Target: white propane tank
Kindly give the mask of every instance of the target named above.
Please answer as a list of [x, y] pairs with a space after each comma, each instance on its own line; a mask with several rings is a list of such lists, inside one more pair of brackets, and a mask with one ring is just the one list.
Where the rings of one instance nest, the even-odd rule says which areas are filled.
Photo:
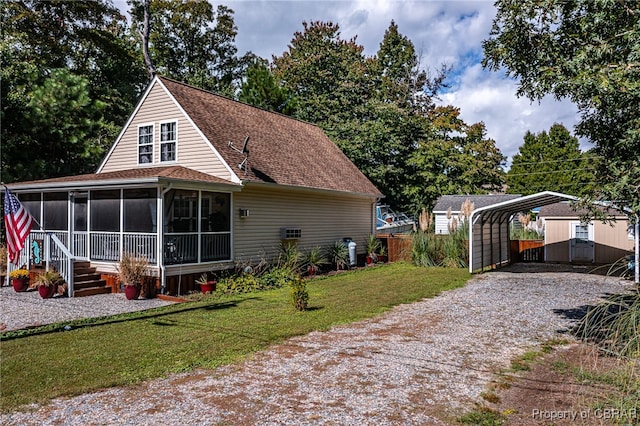
[[356, 249], [357, 245], [351, 238], [345, 238], [344, 241], [348, 248], [350, 264], [350, 266], [356, 266], [357, 264], [357, 253]]

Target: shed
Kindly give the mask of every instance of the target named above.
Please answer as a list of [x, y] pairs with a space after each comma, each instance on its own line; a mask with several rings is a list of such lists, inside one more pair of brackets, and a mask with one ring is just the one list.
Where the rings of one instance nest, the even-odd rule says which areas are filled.
[[[492, 205], [502, 202], [512, 200], [522, 196], [518, 194], [475, 194], [471, 195], [444, 195], [438, 198], [434, 207], [433, 212], [435, 219], [435, 234], [449, 234], [449, 230], [451, 223], [453, 217], [458, 218], [462, 207], [463, 203], [468, 200], [473, 203], [475, 209]], [[460, 218], [463, 220], [458, 220], [459, 226], [465, 218]], [[448, 217], [450, 211], [452, 217]]]

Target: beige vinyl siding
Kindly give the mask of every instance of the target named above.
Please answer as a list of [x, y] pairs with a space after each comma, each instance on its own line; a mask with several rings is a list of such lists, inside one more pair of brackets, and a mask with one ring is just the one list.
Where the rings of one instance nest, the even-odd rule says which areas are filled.
[[[150, 91], [147, 97], [132, 118], [117, 144], [106, 161], [101, 171], [106, 172], [131, 169], [138, 167], [172, 165], [179, 165], [229, 180], [231, 179], [231, 174], [220, 159], [216, 155], [207, 141], [203, 139], [189, 119], [182, 113], [180, 109], [163, 88], [160, 82], [156, 82]], [[167, 162], [160, 162], [160, 123], [177, 121], [177, 161]], [[138, 164], [138, 126], [154, 124], [154, 138], [153, 163], [145, 164]]]
[[[266, 185], [249, 184], [239, 193], [234, 194], [233, 208], [234, 226], [234, 252], [236, 262], [254, 263], [263, 258], [268, 260], [277, 255], [281, 243], [280, 234], [282, 227], [301, 228], [302, 237], [296, 240], [298, 248], [302, 251], [318, 246], [325, 249], [335, 241], [348, 237], [353, 239], [357, 245], [357, 252], [361, 254], [365, 253], [367, 237], [373, 232], [374, 222], [375, 199], [353, 196], [345, 194], [286, 188], [277, 188]], [[239, 218], [240, 208], [249, 210], [249, 217]]]
[[[619, 217], [613, 226], [599, 221], [594, 221], [594, 263], [601, 264], [612, 263], [626, 255], [633, 253], [633, 240], [628, 239], [628, 219]], [[551, 262], [569, 262], [570, 248], [570, 223], [579, 221], [579, 218], [545, 218], [545, 260]]]

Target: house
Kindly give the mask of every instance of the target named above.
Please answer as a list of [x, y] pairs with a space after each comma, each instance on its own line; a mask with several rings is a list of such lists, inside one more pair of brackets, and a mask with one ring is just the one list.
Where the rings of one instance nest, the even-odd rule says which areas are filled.
[[438, 198], [433, 210], [435, 218], [435, 234], [449, 234], [449, 230], [452, 224], [452, 221], [455, 217], [458, 227], [464, 220], [463, 216], [461, 213], [463, 203], [468, 200], [472, 203], [474, 208], [476, 209], [521, 197], [519, 194], [485, 194], [481, 195], [444, 195]]
[[611, 225], [597, 220], [587, 223], [581, 222], [580, 217], [587, 212], [581, 210], [575, 211], [569, 202], [561, 202], [540, 207], [539, 217], [545, 222], [545, 261], [579, 263], [609, 264], [634, 253], [634, 236], [627, 215], [613, 209], [605, 210], [606, 215], [615, 219]]
[[[276, 257], [282, 240], [294, 243], [303, 251], [317, 246], [326, 247], [335, 241], [350, 238], [357, 244], [358, 253], [364, 254], [366, 238], [376, 229], [375, 207], [382, 194], [317, 126], [213, 94], [164, 77], [154, 77], [96, 173], [83, 175], [16, 183], [8, 186], [43, 227], [32, 231], [28, 248], [34, 240], [51, 254], [72, 289], [69, 295], [81, 295], [80, 289], [73, 288], [73, 263], [82, 261], [103, 274], [115, 273], [117, 263], [124, 252], [144, 255], [149, 259], [160, 290], [170, 294], [184, 293], [195, 288], [193, 280], [203, 272], [227, 269], [240, 264], [253, 264]], [[29, 249], [21, 252], [21, 263], [32, 264]]]

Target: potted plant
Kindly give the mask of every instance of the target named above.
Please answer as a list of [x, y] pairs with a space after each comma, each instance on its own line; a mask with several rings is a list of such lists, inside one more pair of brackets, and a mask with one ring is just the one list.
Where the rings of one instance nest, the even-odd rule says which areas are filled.
[[40, 295], [43, 299], [50, 298], [57, 292], [58, 285], [61, 285], [64, 281], [63, 277], [56, 271], [52, 270], [48, 270], [43, 272], [36, 276], [34, 280], [34, 284], [38, 291]]
[[307, 252], [304, 256], [303, 260], [304, 264], [307, 268], [308, 275], [311, 276], [315, 275], [322, 267], [328, 263], [326, 256], [322, 252], [321, 247], [314, 247]]
[[378, 253], [378, 260], [383, 263], [387, 261], [387, 250], [385, 246], [381, 244]]
[[199, 284], [201, 289], [202, 293], [213, 293], [216, 289], [217, 284], [217, 280], [214, 278], [209, 279], [209, 275], [207, 273], [203, 273], [197, 280], [196, 278], [196, 283]]
[[374, 234], [370, 234], [367, 243], [367, 252], [366, 263], [369, 265], [377, 261], [377, 252], [380, 247], [380, 242]]
[[17, 292], [23, 292], [27, 290], [29, 286], [29, 271], [23, 268], [19, 268], [10, 272], [9, 276], [14, 289]]
[[124, 253], [117, 267], [120, 281], [124, 288], [125, 297], [129, 300], [137, 299], [140, 295], [141, 287], [148, 270], [148, 261], [146, 257], [142, 256], [137, 256], [130, 253]]

